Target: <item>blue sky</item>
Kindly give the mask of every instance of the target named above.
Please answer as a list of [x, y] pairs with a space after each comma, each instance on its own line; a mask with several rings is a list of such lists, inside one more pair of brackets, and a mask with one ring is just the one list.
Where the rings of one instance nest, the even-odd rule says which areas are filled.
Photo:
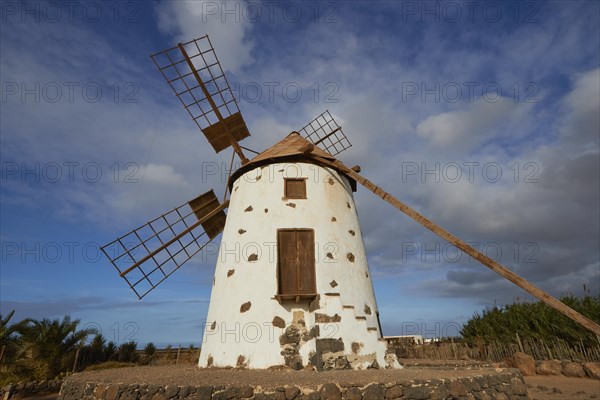
[[[600, 291], [599, 214], [600, 3], [594, 1], [488, 2], [353, 1], [349, 2], [80, 2], [3, 1], [1, 12], [1, 225], [0, 314], [16, 308], [16, 318], [72, 316], [102, 331], [109, 340], [200, 345], [216, 254], [195, 258], [142, 301], [138, 301], [97, 248], [129, 230], [211, 188], [222, 194], [223, 175], [208, 173], [229, 160], [229, 153], [215, 154], [153, 65], [149, 54], [208, 33], [230, 81], [252, 134], [243, 144], [260, 151], [329, 108], [354, 145], [339, 157], [349, 165], [360, 164], [364, 175], [444, 227], [554, 295]], [[492, 305], [533, 299], [527, 294], [454, 249], [361, 187], [355, 196], [385, 334], [451, 334], [476, 311]]]

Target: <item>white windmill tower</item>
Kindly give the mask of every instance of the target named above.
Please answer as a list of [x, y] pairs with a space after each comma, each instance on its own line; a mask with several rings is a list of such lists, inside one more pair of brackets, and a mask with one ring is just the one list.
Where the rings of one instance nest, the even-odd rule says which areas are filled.
[[[284, 364], [295, 369], [311, 364], [320, 369], [351, 367], [364, 368], [375, 366], [399, 367], [393, 355], [386, 356], [386, 343], [382, 340], [376, 302], [352, 194], [357, 183], [342, 172], [314, 160], [308, 153], [333, 161], [331, 154], [316, 147], [298, 133], [294, 132], [238, 169], [230, 178], [231, 197], [217, 265], [200, 360], [200, 366], [243, 366], [262, 368]], [[340, 131], [328, 112], [313, 121], [313, 132]]]
[[[394, 354], [386, 354], [386, 343], [382, 339], [378, 312], [352, 193], [359, 183], [419, 223], [528, 292], [600, 336], [600, 326], [583, 316], [468, 245], [360, 175], [358, 167], [350, 168], [334, 157], [351, 145], [328, 111], [322, 114], [298, 132], [294, 132], [249, 161], [238, 142], [250, 135], [209, 39], [205, 36], [152, 55], [154, 62], [216, 152], [232, 147], [241, 160], [242, 166], [229, 177], [223, 203], [219, 201], [212, 190], [166, 213], [102, 247], [104, 253], [140, 299], [206, 246], [222, 232], [222, 241], [215, 274], [199, 366], [266, 368], [282, 364], [297, 369], [310, 364], [318, 369], [399, 367]], [[227, 190], [232, 195], [226, 200]]]

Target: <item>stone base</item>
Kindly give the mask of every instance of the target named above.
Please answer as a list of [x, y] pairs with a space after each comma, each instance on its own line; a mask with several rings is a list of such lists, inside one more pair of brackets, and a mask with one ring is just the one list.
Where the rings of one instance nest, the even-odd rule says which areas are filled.
[[[170, 376], [168, 367], [136, 367], [128, 370], [104, 371], [100, 374], [88, 373], [76, 374], [66, 379], [61, 389], [59, 400], [85, 399], [90, 400], [132, 400], [153, 399], [158, 400], [179, 399], [228, 400], [240, 399], [307, 400], [333, 399], [364, 400], [418, 399], [423, 400], [448, 399], [471, 400], [530, 400], [522, 374], [517, 369], [501, 369], [483, 368], [475, 370], [463, 370], [436, 368], [407, 368], [402, 370], [336, 371], [327, 372], [250, 370], [225, 370], [180, 368], [179, 375], [175, 370]], [[132, 382], [124, 383], [122, 377], [133, 376]], [[171, 384], [160, 384], [161, 380]]]

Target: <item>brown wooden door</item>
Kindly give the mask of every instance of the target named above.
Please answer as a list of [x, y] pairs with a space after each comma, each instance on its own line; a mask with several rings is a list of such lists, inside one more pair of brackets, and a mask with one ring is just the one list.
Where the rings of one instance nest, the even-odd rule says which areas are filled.
[[314, 231], [307, 229], [287, 229], [278, 231], [278, 269], [279, 295], [291, 295], [316, 294], [316, 280], [315, 267], [314, 244]]

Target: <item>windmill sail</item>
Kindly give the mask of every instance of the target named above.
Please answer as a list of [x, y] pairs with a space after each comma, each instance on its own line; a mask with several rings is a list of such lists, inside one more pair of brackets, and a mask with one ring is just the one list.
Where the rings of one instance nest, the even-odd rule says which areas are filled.
[[248, 161], [238, 143], [250, 135], [235, 98], [213, 47], [207, 35], [151, 55], [154, 62], [196, 124], [201, 130], [217, 153], [232, 145], [244, 163]]
[[338, 160], [332, 161], [311, 153], [311, 155], [314, 159], [323, 164], [328, 165], [344, 173], [401, 211], [414, 220], [461, 250], [487, 267], [510, 281], [537, 298], [556, 310], [589, 330], [600, 337], [600, 325], [576, 311], [549, 294], [538, 288], [513, 272], [481, 253], [465, 242], [455, 236], [416, 211], [356, 172]]
[[139, 298], [142, 298], [204, 248], [223, 230], [226, 217], [224, 211], [228, 205], [228, 201], [220, 204], [212, 190], [191, 201], [175, 208], [168, 212], [116, 239], [101, 248], [105, 255]]
[[319, 146], [333, 156], [335, 156], [352, 146], [349, 140], [343, 132], [341, 127], [335, 120], [328, 110], [326, 110], [298, 131], [303, 137], [309, 140], [315, 145]]

